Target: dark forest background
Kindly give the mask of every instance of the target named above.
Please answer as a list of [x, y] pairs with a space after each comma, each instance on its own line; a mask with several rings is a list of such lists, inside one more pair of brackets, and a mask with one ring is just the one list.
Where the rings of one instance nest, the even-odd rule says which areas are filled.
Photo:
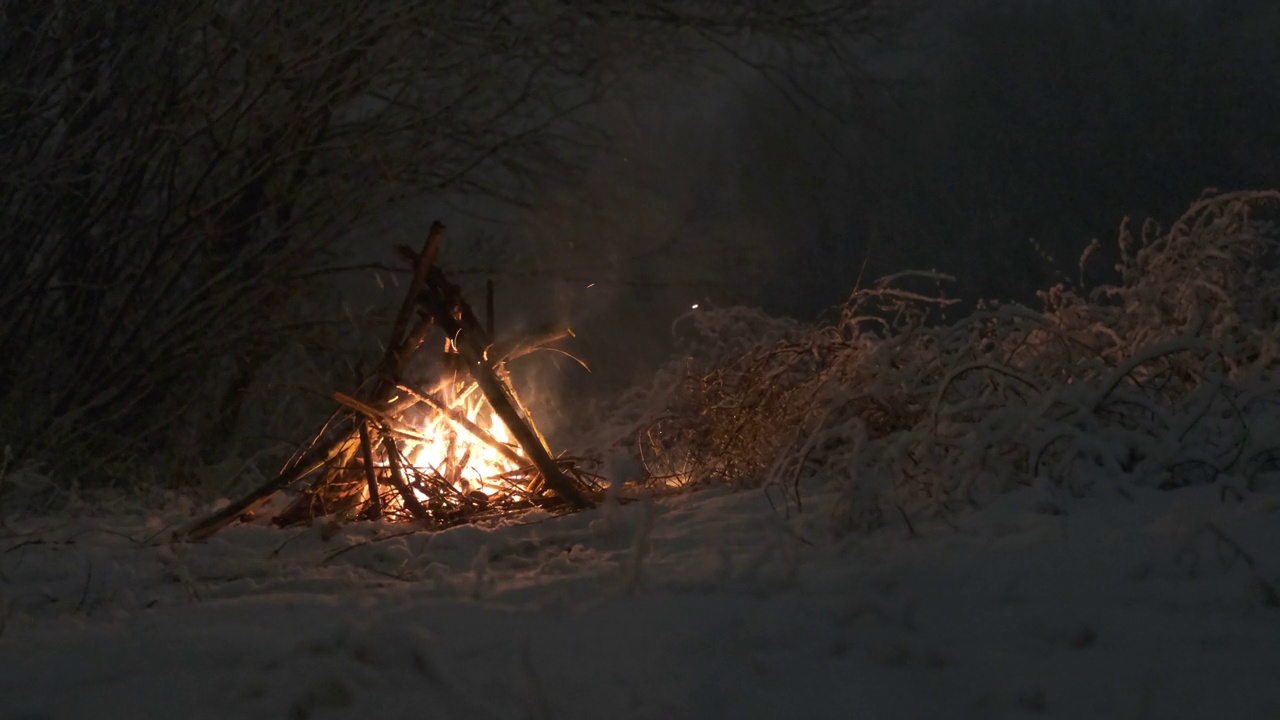
[[1170, 221], [1205, 189], [1280, 188], [1280, 6], [1265, 0], [866, 2], [777, 2], [730, 9], [717, 2], [543, 2], [329, 3], [323, 12], [282, 3], [145, 3], [123, 0], [85, 5], [12, 0], [0, 20], [0, 435], [10, 467], [30, 467], [64, 486], [74, 483], [225, 484], [251, 467], [268, 467], [323, 418], [329, 390], [347, 385], [373, 357], [398, 298], [391, 247], [419, 243], [431, 219], [450, 225], [443, 263], [473, 292], [490, 278], [498, 285], [500, 326], [513, 333], [551, 318], [572, 322], [592, 376], [573, 375], [549, 360], [530, 369], [539, 387], [580, 395], [616, 390], [671, 353], [671, 322], [694, 305], [748, 304], [808, 320], [841, 301], [856, 284], [910, 267], [954, 274], [949, 294], [1035, 302], [1034, 292], [1056, 282], [1096, 282], [1108, 264], [1095, 262], [1083, 277], [1075, 261], [1091, 238], [1112, 239], [1122, 219]]

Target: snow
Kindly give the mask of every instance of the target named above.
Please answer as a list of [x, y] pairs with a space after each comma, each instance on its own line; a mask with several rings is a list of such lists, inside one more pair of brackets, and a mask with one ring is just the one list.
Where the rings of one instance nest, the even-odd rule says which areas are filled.
[[0, 718], [279, 718], [923, 718], [1280, 718], [1280, 597], [1280, 493], [1231, 491], [1226, 480], [1169, 492], [1138, 489], [1074, 500], [1027, 488], [939, 522], [890, 525], [870, 534], [835, 538], [827, 518], [837, 490], [810, 483], [802, 512], [773, 506], [763, 492], [712, 488], [562, 516], [532, 515], [495, 527], [465, 526], [431, 534], [400, 525], [364, 523], [282, 530], [252, 525], [231, 526], [203, 544], [171, 543], [173, 516], [9, 521], [0, 542]]

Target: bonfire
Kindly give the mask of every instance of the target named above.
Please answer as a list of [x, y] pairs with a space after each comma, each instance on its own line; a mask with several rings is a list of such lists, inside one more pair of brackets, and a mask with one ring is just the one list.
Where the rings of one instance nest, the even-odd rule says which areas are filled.
[[[414, 273], [379, 368], [352, 393], [334, 392], [337, 409], [326, 424], [286, 464], [276, 476], [237, 501], [201, 519], [185, 531], [187, 539], [201, 539], [239, 519], [247, 518], [278, 493], [302, 485], [295, 498], [269, 518], [277, 525], [303, 524], [319, 518], [412, 520], [437, 528], [534, 507], [578, 509], [588, 507], [600, 496], [600, 478], [570, 459], [554, 456], [511, 384], [507, 363], [572, 334], [567, 330], [554, 330], [520, 342], [503, 345], [493, 341], [491, 308], [486, 328], [436, 263], [445, 228], [437, 221], [421, 251], [402, 250]], [[433, 358], [421, 349], [443, 345], [444, 352]], [[430, 368], [430, 377], [421, 378], [423, 366]], [[433, 334], [441, 337], [440, 345], [429, 342]]]

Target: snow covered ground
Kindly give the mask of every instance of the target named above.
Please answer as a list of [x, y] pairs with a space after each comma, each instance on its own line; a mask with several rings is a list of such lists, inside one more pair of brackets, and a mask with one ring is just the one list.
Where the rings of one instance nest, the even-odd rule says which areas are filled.
[[232, 526], [201, 545], [170, 544], [164, 518], [109, 518], [7, 523], [0, 541], [0, 718], [930, 718], [1280, 718], [1280, 493], [1237, 494], [1220, 484], [1171, 492], [1149, 491], [1051, 504], [1031, 489], [1008, 495], [982, 509], [928, 526], [891, 525], [870, 535], [832, 540], [824, 529], [829, 493], [810, 487], [802, 515], [774, 510], [762, 492], [716, 489], [493, 528], [463, 527], [432, 534], [376, 523], [288, 530]]

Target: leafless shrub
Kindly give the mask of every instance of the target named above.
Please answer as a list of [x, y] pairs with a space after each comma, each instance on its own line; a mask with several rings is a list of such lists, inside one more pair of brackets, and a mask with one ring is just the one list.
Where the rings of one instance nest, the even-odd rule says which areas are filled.
[[566, 171], [590, 134], [572, 119], [632, 65], [711, 42], [729, 49], [754, 32], [782, 50], [813, 31], [838, 41], [879, 17], [864, 11], [880, 3], [758, 3], [750, 10], [719, 3], [594, 3], [582, 9], [556, 0], [328, 3], [115, 0], [84, 5], [15, 0], [0, 9], [0, 345], [0, 437], [17, 451], [18, 462], [40, 461], [51, 474], [99, 475], [112, 464], [131, 475], [140, 460], [164, 453], [180, 463], [218, 456], [243, 417], [246, 398], [270, 361], [289, 348], [323, 344], [329, 317], [317, 278], [335, 269], [343, 238], [360, 222], [398, 200], [446, 190], [516, 201], [533, 180]]
[[[880, 523], [886, 508], [909, 514], [944, 514], [989, 495], [1041, 480], [1062, 492], [1081, 494], [1100, 483], [1130, 483], [1172, 487], [1235, 475], [1250, 481], [1261, 472], [1275, 470], [1280, 320], [1280, 231], [1272, 221], [1280, 192], [1248, 192], [1204, 197], [1165, 232], [1150, 223], [1137, 236], [1121, 228], [1119, 281], [1087, 291], [1058, 286], [1041, 293], [1044, 310], [990, 303], [954, 323], [937, 321], [948, 300], [904, 289], [897, 277], [855, 292], [834, 322], [789, 331], [703, 366], [690, 360], [666, 375], [664, 413], [647, 417], [640, 428], [641, 440], [659, 475], [675, 473], [688, 482], [713, 481], [776, 485], [799, 503], [799, 480], [809, 475], [846, 480], [840, 520], [850, 529]], [[703, 316], [703, 328], [712, 344], [734, 329], [743, 310]]]

